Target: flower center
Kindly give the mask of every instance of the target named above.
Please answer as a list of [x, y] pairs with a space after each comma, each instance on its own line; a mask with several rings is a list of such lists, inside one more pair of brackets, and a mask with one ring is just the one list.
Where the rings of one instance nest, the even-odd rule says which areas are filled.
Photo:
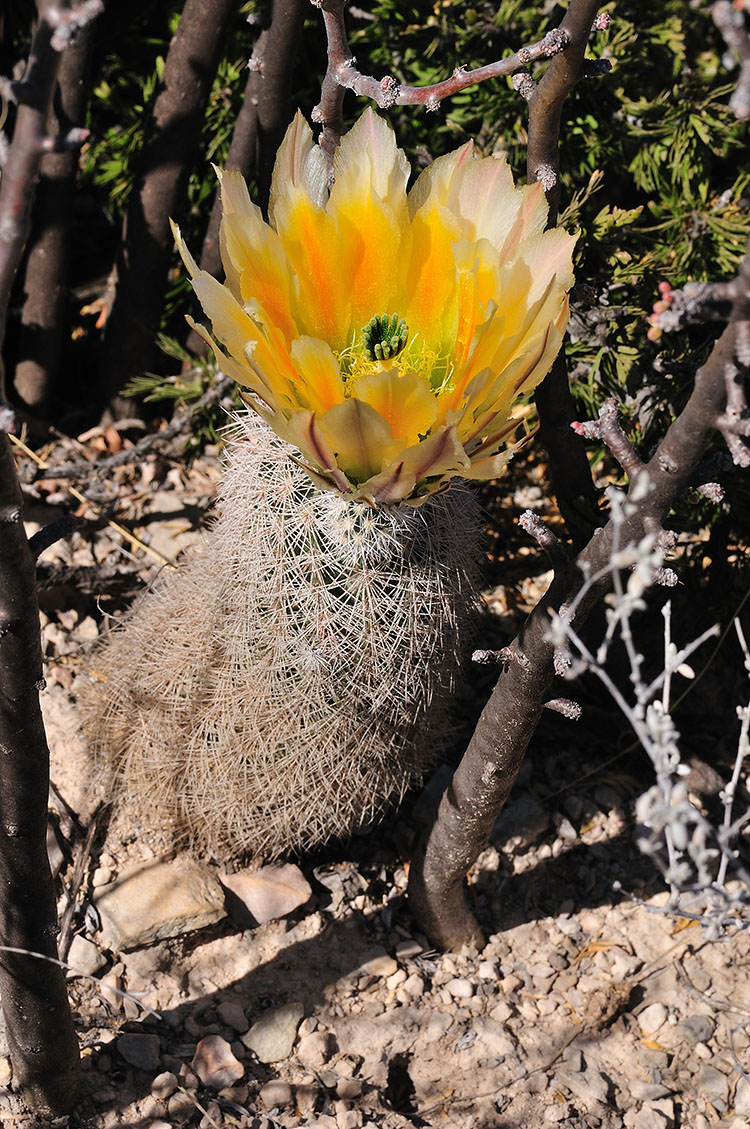
[[395, 313], [391, 315], [375, 315], [362, 330], [362, 337], [365, 354], [370, 361], [383, 361], [397, 356], [406, 346], [408, 338], [408, 328], [405, 320]]

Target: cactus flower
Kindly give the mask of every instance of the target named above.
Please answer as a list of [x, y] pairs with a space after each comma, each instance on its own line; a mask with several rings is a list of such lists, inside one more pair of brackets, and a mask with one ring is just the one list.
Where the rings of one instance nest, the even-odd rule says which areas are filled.
[[199, 329], [216, 354], [222, 369], [238, 382], [248, 403], [301, 454], [301, 464], [318, 485], [376, 505], [405, 502], [415, 506], [455, 478], [495, 478], [511, 456], [520, 419], [513, 406], [547, 374], [560, 347], [567, 322], [573, 238], [559, 228], [544, 231], [548, 209], [541, 184], [517, 188], [504, 157], [477, 157], [470, 143], [430, 164], [407, 192], [410, 167], [388, 124], [369, 109], [343, 138], [334, 158], [334, 181], [330, 190], [325, 159], [299, 113], [287, 132], [276, 161], [266, 224], [238, 172], [219, 172], [222, 199], [221, 250], [226, 279], [223, 284], [199, 269], [175, 228], [178, 245], [216, 339]]

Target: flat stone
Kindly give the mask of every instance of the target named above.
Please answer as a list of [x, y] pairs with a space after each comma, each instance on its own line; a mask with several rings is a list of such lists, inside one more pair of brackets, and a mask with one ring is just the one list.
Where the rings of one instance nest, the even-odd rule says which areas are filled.
[[291, 1085], [283, 1080], [278, 1079], [274, 1079], [262, 1086], [259, 1092], [260, 1101], [264, 1108], [269, 1109], [279, 1107], [281, 1108], [292, 1105], [294, 1101], [294, 1097]]
[[107, 964], [107, 958], [98, 946], [82, 935], [76, 934], [72, 940], [68, 955], [68, 960], [70, 967], [67, 971], [68, 978], [75, 978], [77, 974], [93, 975]]
[[627, 1083], [632, 1098], [637, 1101], [654, 1101], [667, 1096], [672, 1092], [668, 1088], [663, 1085], [655, 1083], [651, 1083], [639, 1080], [633, 1080]]
[[165, 1101], [176, 1091], [178, 1084], [177, 1076], [172, 1071], [165, 1071], [156, 1076], [152, 1082], [150, 1090], [152, 1096], [160, 1100]]
[[[308, 901], [312, 895], [312, 889], [297, 865], [287, 863], [270, 865], [254, 870], [243, 870], [230, 874], [222, 873], [220, 877], [223, 885], [240, 901], [255, 923], [260, 924], [288, 915]], [[227, 906], [232, 916], [232, 904], [228, 899]]]
[[561, 1069], [555, 1075], [554, 1084], [566, 1087], [571, 1093], [587, 1102], [600, 1103], [606, 1103], [609, 1090], [609, 1083], [605, 1076], [597, 1071], [590, 1069], [583, 1072]]
[[243, 1077], [245, 1070], [243, 1065], [234, 1055], [228, 1042], [220, 1035], [209, 1035], [198, 1042], [191, 1066], [203, 1085], [218, 1090], [233, 1085]]
[[154, 1071], [160, 1064], [160, 1046], [158, 1036], [150, 1034], [126, 1033], [119, 1036], [116, 1040], [117, 1051], [128, 1064], [139, 1069]]
[[217, 1006], [216, 1012], [220, 1022], [236, 1031], [243, 1033], [247, 1031], [249, 1027], [244, 1008], [239, 1002], [233, 1001], [225, 1001]]
[[515, 1043], [512, 1037], [502, 1024], [487, 1017], [478, 1017], [473, 1023], [472, 1028], [476, 1033], [478, 1042], [487, 1056], [501, 1058], [515, 1053]]
[[666, 1022], [668, 1015], [667, 1009], [665, 1005], [661, 1003], [654, 1003], [643, 1010], [638, 1017], [638, 1023], [641, 1030], [646, 1036], [651, 1036], [657, 1032], [662, 1025]]
[[676, 1032], [680, 1037], [694, 1046], [699, 1043], [708, 1043], [714, 1032], [715, 1024], [711, 1017], [707, 1015], [694, 1014], [685, 1018], [676, 1025]]
[[403, 940], [397, 944], [395, 949], [396, 955], [399, 959], [405, 960], [416, 956], [423, 952], [423, 948], [421, 944], [413, 938]]
[[728, 1078], [717, 1069], [709, 1064], [703, 1064], [696, 1075], [694, 1086], [698, 1094], [703, 1096], [710, 1100], [719, 1099], [726, 1101], [728, 1094]]
[[213, 872], [186, 857], [177, 861], [162, 863], [147, 862], [127, 870], [112, 884], [95, 893], [94, 902], [101, 919], [101, 943], [104, 948], [117, 952], [139, 947], [167, 938], [178, 936], [217, 922], [225, 916], [224, 899], [221, 887]]
[[632, 1129], [668, 1129], [669, 1124], [669, 1120], [666, 1114], [659, 1110], [645, 1106], [635, 1114], [632, 1123]]
[[317, 1031], [302, 1038], [297, 1045], [297, 1056], [303, 1065], [314, 1068], [322, 1066], [329, 1060], [333, 1051], [333, 1041], [330, 1033], [323, 1031]]
[[262, 1015], [242, 1037], [241, 1041], [249, 1050], [253, 1051], [261, 1062], [270, 1063], [285, 1060], [291, 1055], [299, 1026], [304, 1016], [304, 1007], [300, 1002], [290, 1002], [269, 1010]]
[[416, 997], [422, 995], [424, 991], [424, 982], [421, 976], [417, 973], [413, 973], [403, 982], [402, 989], [411, 997]]
[[358, 971], [362, 974], [386, 978], [398, 970], [398, 963], [387, 953], [385, 949], [373, 951], [369, 957], [360, 964]]
[[454, 978], [447, 983], [445, 987], [452, 997], [456, 999], [467, 999], [473, 997], [474, 993], [474, 987], [468, 979], [462, 978]]
[[353, 1100], [361, 1096], [363, 1088], [363, 1083], [361, 1079], [350, 1077], [342, 1077], [337, 1080], [336, 1087], [337, 1096], [341, 1099], [346, 1100]]
[[735, 1113], [742, 1115], [750, 1115], [750, 1080], [743, 1076], [738, 1079], [735, 1093], [734, 1108]]

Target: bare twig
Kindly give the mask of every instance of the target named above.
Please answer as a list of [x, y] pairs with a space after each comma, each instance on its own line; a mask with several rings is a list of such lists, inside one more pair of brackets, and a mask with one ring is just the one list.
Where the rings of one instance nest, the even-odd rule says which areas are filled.
[[631, 481], [635, 480], [643, 469], [643, 464], [630, 443], [619, 422], [619, 410], [615, 398], [608, 398], [600, 408], [598, 421], [574, 422], [570, 425], [577, 434], [588, 439], [602, 439], [622, 468], [628, 475]]

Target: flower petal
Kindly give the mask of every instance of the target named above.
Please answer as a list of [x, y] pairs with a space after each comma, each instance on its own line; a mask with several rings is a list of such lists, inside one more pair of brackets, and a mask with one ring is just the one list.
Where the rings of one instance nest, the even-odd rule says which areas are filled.
[[402, 375], [396, 367], [361, 377], [354, 382], [353, 395], [359, 400], [369, 405], [388, 423], [393, 439], [400, 444], [409, 445], [418, 441], [420, 436], [427, 434], [434, 423], [438, 412], [437, 402], [424, 379], [416, 373], [407, 372]]
[[318, 421], [321, 432], [332, 452], [337, 464], [349, 478], [360, 484], [382, 470], [384, 463], [395, 458], [400, 446], [393, 441], [387, 422], [370, 406], [355, 398], [350, 398], [336, 405], [320, 416]]
[[344, 400], [345, 392], [338, 362], [330, 348], [326, 343], [315, 338], [304, 336], [294, 341], [291, 347], [291, 359], [297, 370], [300, 380], [300, 395], [306, 402], [306, 406], [317, 412], [323, 412]]

